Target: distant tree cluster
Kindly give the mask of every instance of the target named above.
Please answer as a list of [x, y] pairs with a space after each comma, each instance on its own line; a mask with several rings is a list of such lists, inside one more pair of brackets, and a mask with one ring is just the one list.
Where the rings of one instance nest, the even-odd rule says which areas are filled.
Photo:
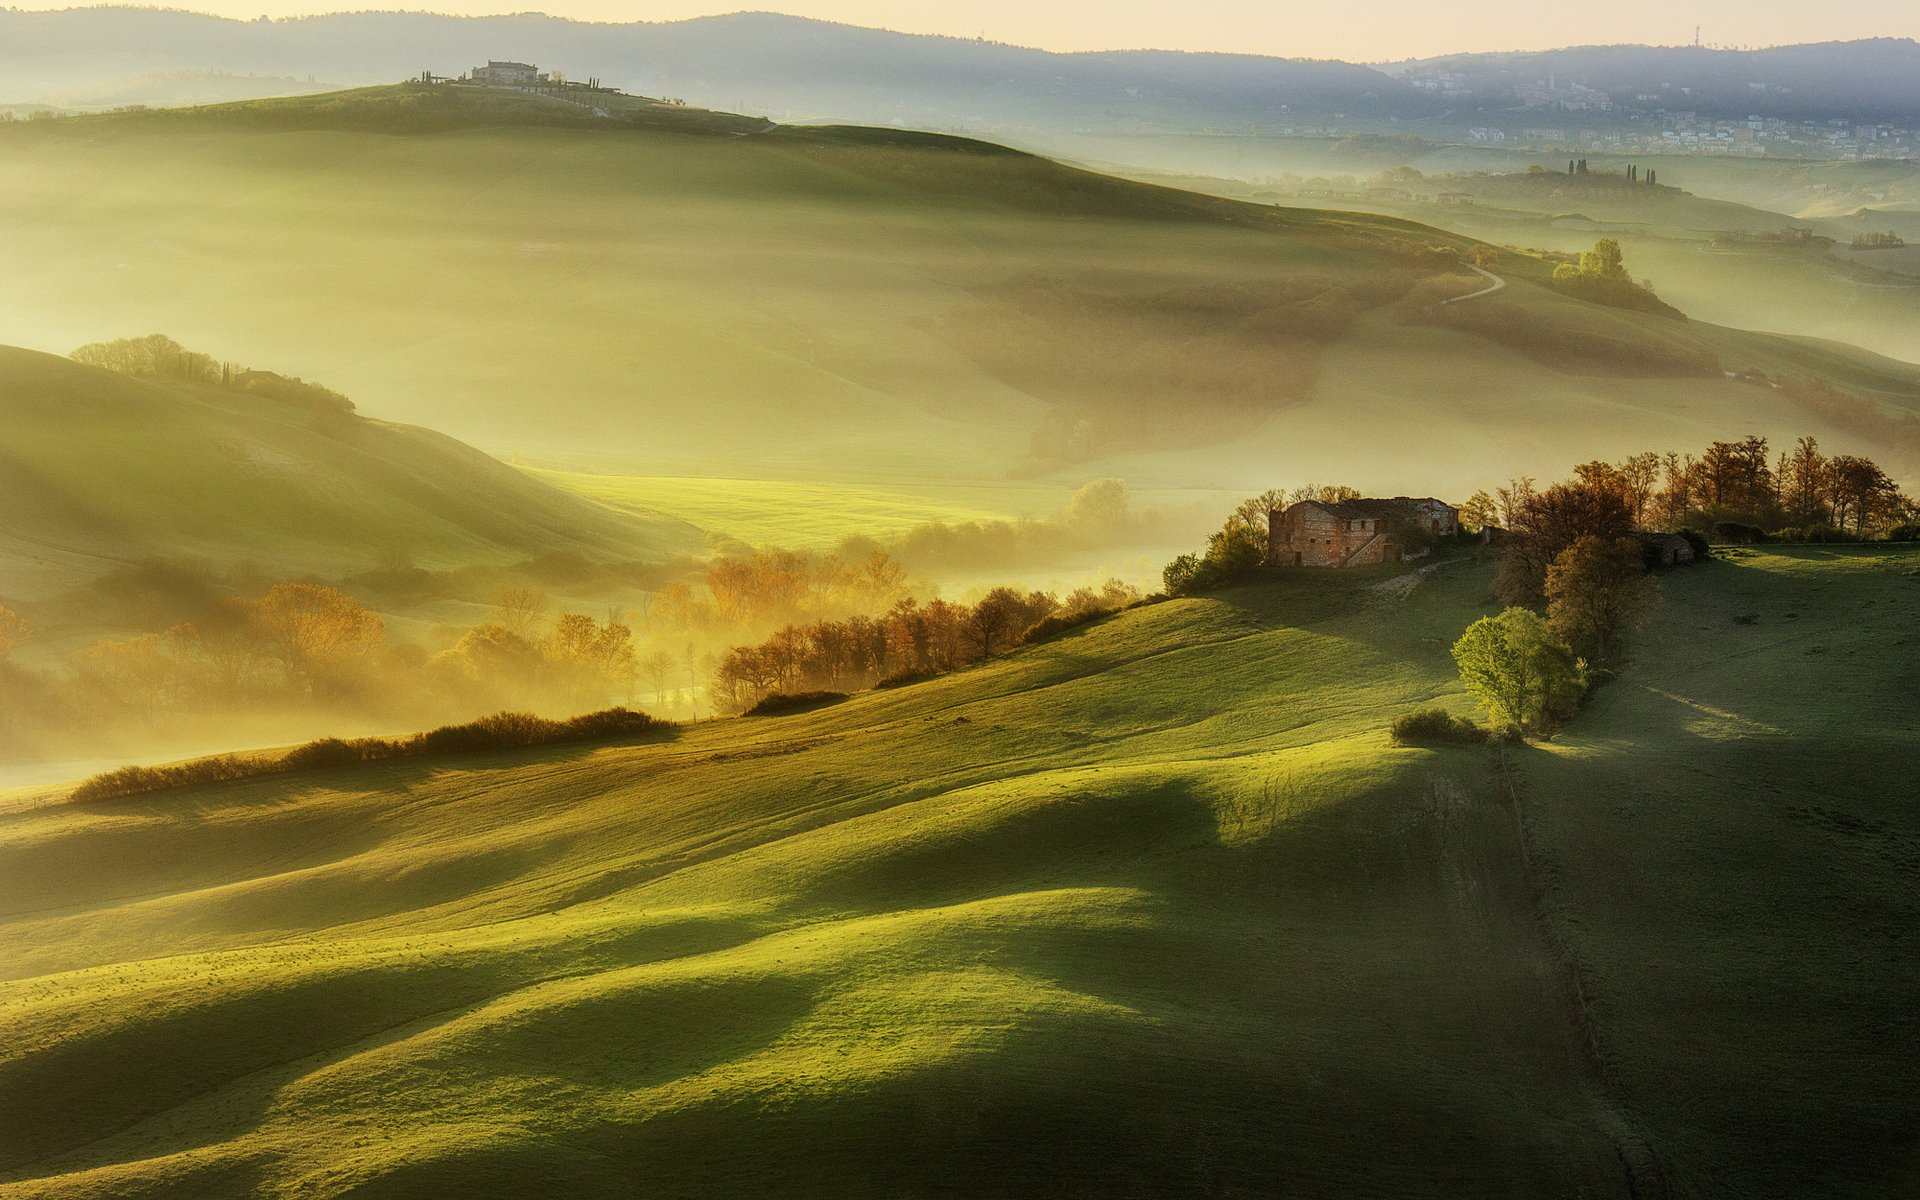
[[715, 701], [737, 712], [771, 695], [847, 691], [898, 678], [934, 676], [994, 657], [1026, 639], [1117, 611], [1140, 600], [1138, 591], [1116, 579], [1097, 588], [1083, 587], [1062, 598], [1050, 592], [995, 587], [973, 604], [903, 598], [881, 616], [860, 616], [784, 627], [760, 644], [735, 647], [724, 655], [713, 674]]
[[347, 417], [355, 411], [354, 403], [343, 394], [321, 385], [267, 371], [253, 370], [185, 347], [170, 337], [158, 333], [142, 337], [87, 344], [73, 351], [70, 357], [76, 362], [138, 377], [172, 379], [250, 393], [272, 400], [307, 407], [317, 417]]
[[1824, 455], [1814, 437], [1799, 437], [1790, 450], [1774, 451], [1766, 438], [1751, 435], [1738, 441], [1716, 441], [1699, 454], [1642, 452], [1617, 463], [1594, 461], [1577, 466], [1574, 479], [1539, 491], [1531, 478], [1516, 479], [1493, 494], [1478, 493], [1463, 506], [1463, 523], [1498, 526], [1508, 533], [1509, 559], [1524, 570], [1504, 593], [1516, 602], [1537, 599], [1550, 560], [1581, 536], [1616, 537], [1638, 530], [1699, 530], [1723, 541], [1840, 541], [1877, 536], [1911, 540], [1920, 512], [1879, 464], [1858, 455]]
[[709, 562], [696, 582], [680, 581], [665, 587], [653, 600], [650, 615], [657, 624], [684, 634], [757, 632], [803, 620], [885, 610], [908, 591], [908, 574], [904, 565], [887, 550], [873, 548], [854, 556], [842, 553], [815, 555], [774, 548], [722, 555]]
[[1501, 554], [1494, 590], [1507, 611], [1477, 623], [1454, 649], [1464, 682], [1500, 724], [1531, 736], [1546, 734], [1568, 717], [1586, 687], [1609, 679], [1626, 661], [1627, 635], [1642, 624], [1660, 598], [1644, 529], [1679, 531], [1703, 557], [1710, 541], [1696, 526], [1722, 541], [1837, 540], [1874, 533], [1909, 540], [1920, 536], [1914, 505], [1877, 464], [1858, 456], [1826, 456], [1809, 436], [1776, 455], [1765, 438], [1750, 436], [1735, 442], [1714, 442], [1701, 454], [1641, 453], [1615, 464], [1597, 460], [1576, 467], [1573, 478], [1541, 489], [1524, 477], [1491, 494], [1479, 492], [1462, 507], [1463, 525], [1499, 529]]
[[1647, 281], [1634, 281], [1625, 267], [1622, 248], [1616, 239], [1602, 238], [1590, 250], [1580, 254], [1577, 262], [1559, 264], [1553, 271], [1552, 282], [1555, 289], [1571, 296], [1597, 303], [1679, 317], [1678, 311], [1660, 301]]
[[[332, 585], [290, 582], [273, 585], [262, 596], [221, 599], [204, 616], [161, 632], [101, 640], [72, 654], [62, 670], [30, 671], [0, 652], [0, 712], [33, 713], [50, 728], [74, 725], [82, 714], [91, 728], [165, 729], [182, 720], [233, 712], [354, 714], [391, 720], [462, 716], [509, 705], [570, 712], [629, 697], [640, 673], [629, 626], [612, 614], [600, 622], [581, 613], [561, 613], [547, 621], [543, 596], [523, 591], [505, 596], [494, 620], [467, 631], [448, 650], [432, 655], [412, 644], [389, 642], [383, 618]], [[8, 651], [30, 631], [19, 616], [0, 608], [0, 651]]]

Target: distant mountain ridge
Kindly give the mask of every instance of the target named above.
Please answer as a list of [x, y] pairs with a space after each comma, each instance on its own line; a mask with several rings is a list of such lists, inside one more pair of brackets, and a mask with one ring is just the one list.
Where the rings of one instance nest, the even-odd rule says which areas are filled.
[[1403, 79], [1413, 67], [1458, 72], [1476, 97], [1490, 98], [1541, 78], [1577, 84], [1610, 94], [1616, 102], [1652, 104], [1637, 97], [1657, 96], [1665, 107], [1730, 116], [1754, 115], [1803, 120], [1911, 121], [1920, 115], [1920, 43], [1898, 37], [1738, 50], [1684, 46], [1594, 45], [1533, 52], [1456, 54], [1385, 68]]
[[1690, 107], [1734, 115], [1792, 109], [1796, 117], [1920, 121], [1920, 44], [1897, 39], [1787, 47], [1755, 52], [1628, 46], [1580, 48], [1528, 54], [1468, 54], [1384, 67], [1320, 60], [1152, 50], [1058, 53], [984, 41], [899, 33], [766, 13], [746, 13], [661, 23], [588, 24], [534, 13], [474, 18], [418, 13], [368, 12], [249, 22], [160, 9], [92, 8], [53, 12], [0, 11], [0, 101], [29, 102], [169, 71], [219, 71], [322, 79], [344, 84], [391, 82], [429, 69], [450, 74], [491, 58], [518, 57], [650, 95], [678, 96], [711, 106], [796, 120], [827, 118], [950, 129], [1198, 129], [1274, 125], [1310, 118], [1372, 128], [1441, 117], [1460, 108], [1461, 95], [1443, 95], [1404, 78], [1411, 66], [1443, 64], [1467, 74], [1475, 106], [1512, 106], [1511, 82], [1552, 73], [1604, 90], [1653, 95], [1663, 83]]
[[1382, 117], [1431, 109], [1432, 102], [1375, 70], [1346, 63], [1151, 51], [1065, 55], [987, 42], [896, 33], [765, 13], [741, 14], [668, 23], [588, 24], [535, 14], [467, 19], [415, 13], [352, 13], [274, 21], [243, 22], [178, 11], [104, 8], [56, 12], [0, 12], [0, 62], [9, 101], [165, 70], [200, 69], [326, 77], [345, 84], [388, 82], [431, 69], [450, 74], [491, 58], [517, 57], [649, 95], [673, 95], [736, 111], [778, 109], [781, 115], [952, 123], [956, 119], [1025, 120], [1027, 106], [1044, 101], [1064, 121], [1127, 119], [1167, 107], [1182, 112], [1230, 114], [1292, 105], [1343, 106]]

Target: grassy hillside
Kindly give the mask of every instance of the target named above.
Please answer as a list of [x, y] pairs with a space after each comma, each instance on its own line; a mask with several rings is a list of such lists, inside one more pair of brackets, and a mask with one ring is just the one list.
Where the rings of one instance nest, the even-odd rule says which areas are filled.
[[[1409, 334], [1401, 317], [1481, 285], [1416, 253], [1461, 239], [1387, 218], [1274, 210], [1109, 179], [975, 142], [875, 130], [731, 128], [700, 137], [506, 99], [378, 90], [206, 110], [26, 123], [0, 131], [0, 300], [24, 343], [54, 350], [164, 322], [175, 337], [343, 387], [370, 413], [429, 425], [493, 451], [591, 459], [605, 471], [868, 483], [1030, 477], [1069, 487], [1124, 462], [1137, 485], [1255, 490], [1298, 475], [1406, 491], [1406, 465], [1351, 434], [1350, 413], [1374, 409], [1380, 380], [1450, 364], [1393, 403], [1395, 425], [1416, 398], [1441, 436], [1477, 439], [1472, 459], [1420, 461], [1420, 490], [1468, 491], [1509, 470], [1558, 474], [1572, 455], [1611, 452], [1621, 401], [1642, 415], [1631, 449], [1755, 431], [1783, 437], [1807, 431], [1864, 450], [1858, 435], [1731, 384], [1605, 369], [1607, 398], [1502, 346], [1453, 329]], [[1683, 333], [1649, 316], [1629, 329], [1633, 337], [1696, 337], [1731, 370], [1746, 366], [1746, 343], [1710, 330]], [[1508, 302], [1545, 302], [1521, 271]], [[1873, 403], [1912, 404], [1895, 377]], [[1504, 415], [1494, 427], [1466, 425], [1458, 410]], [[1378, 370], [1359, 379], [1337, 365], [1356, 356]]]
[[0, 593], [17, 599], [159, 557], [254, 565], [282, 575], [355, 573], [405, 560], [427, 567], [513, 562], [558, 552], [629, 561], [696, 551], [702, 543], [693, 527], [663, 517], [619, 512], [552, 488], [452, 439], [427, 430], [354, 416], [322, 419], [300, 404], [215, 387], [126, 376], [25, 350], [0, 348], [0, 509], [8, 514], [0, 535]]
[[[1909, 1040], [1889, 1035], [1914, 997], [1889, 936], [1911, 923], [1913, 816], [1891, 803], [1915, 739], [1887, 697], [1912, 696], [1912, 654], [1897, 653], [1920, 559], [1892, 553], [1811, 551], [1751, 556], [1677, 575], [1638, 668], [1562, 743], [1516, 757], [1529, 852], [1491, 751], [1389, 749], [1390, 716], [1436, 697], [1459, 707], [1445, 647], [1483, 605], [1486, 566], [1443, 567], [1402, 598], [1374, 587], [1393, 571], [1282, 576], [1217, 598], [1157, 604], [975, 671], [797, 716], [696, 725], [667, 742], [348, 770], [75, 807], [53, 794], [16, 793], [0, 811], [0, 1010], [12, 1035], [0, 1049], [0, 1195], [712, 1195], [1804, 1195], [1894, 1191], [1912, 1162], [1911, 1132], [1873, 1125], [1873, 1153], [1858, 1153], [1862, 1114], [1911, 1111], [1914, 1073]], [[1857, 718], [1846, 780], [1815, 773], [1842, 720]], [[1563, 947], [1571, 946], [1588, 1002], [1570, 1006]]]
[[[1662, 187], [1626, 186], [1623, 160], [1596, 161], [1589, 175], [1568, 177], [1563, 167], [1531, 175], [1521, 170], [1520, 156], [1488, 151], [1503, 170], [1459, 172], [1459, 164], [1408, 155], [1431, 169], [1423, 178], [1378, 183], [1379, 160], [1346, 161], [1317, 154], [1282, 181], [1260, 171], [1238, 178], [1166, 172], [1141, 177], [1224, 196], [1312, 209], [1331, 203], [1416, 221], [1492, 243], [1577, 253], [1602, 235], [1621, 241], [1634, 274], [1654, 280], [1662, 296], [1694, 317], [1738, 327], [1813, 335], [1848, 341], [1909, 361], [1920, 360], [1920, 291], [1903, 250], [1851, 252], [1854, 235], [1893, 230], [1920, 238], [1920, 224], [1909, 214], [1842, 203], [1839, 183], [1824, 203], [1779, 211], [1713, 195], [1715, 188], [1746, 192], [1760, 179], [1719, 179], [1714, 164], [1687, 159], [1655, 159]], [[1726, 244], [1727, 240], [1777, 235], [1790, 226], [1805, 228], [1837, 244]], [[1810, 173], [1808, 164], [1771, 164], [1783, 178], [1763, 195], [1787, 201], [1803, 198], [1786, 181]], [[1887, 183], [1860, 195], [1901, 194], [1901, 184]], [[1324, 197], [1330, 188], [1344, 197], [1336, 202]]]
[[1524, 756], [1527, 810], [1551, 879], [1551, 910], [1583, 972], [1603, 1054], [1623, 1104], [1639, 1115], [1666, 1162], [1677, 1195], [1876, 1195], [1920, 1186], [1920, 1145], [1906, 1116], [1920, 1104], [1913, 1026], [1920, 990], [1910, 939], [1920, 912], [1920, 814], [1912, 803], [1919, 689], [1920, 554], [1808, 550], [1739, 552], [1710, 571], [1672, 577], [1667, 614], [1643, 640], [1640, 665], [1556, 745]]

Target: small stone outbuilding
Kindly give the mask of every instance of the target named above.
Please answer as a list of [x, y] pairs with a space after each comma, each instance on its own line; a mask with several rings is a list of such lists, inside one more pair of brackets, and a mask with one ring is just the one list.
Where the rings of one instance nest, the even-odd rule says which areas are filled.
[[1650, 566], [1663, 567], [1692, 563], [1696, 557], [1693, 545], [1686, 538], [1677, 534], [1661, 532], [1642, 532], [1640, 536], [1646, 560]]
[[1431, 537], [1446, 537], [1458, 534], [1458, 509], [1436, 499], [1399, 497], [1391, 499], [1360, 499], [1335, 502], [1301, 501], [1269, 514], [1268, 564], [1286, 566], [1351, 567], [1398, 561], [1425, 553]]

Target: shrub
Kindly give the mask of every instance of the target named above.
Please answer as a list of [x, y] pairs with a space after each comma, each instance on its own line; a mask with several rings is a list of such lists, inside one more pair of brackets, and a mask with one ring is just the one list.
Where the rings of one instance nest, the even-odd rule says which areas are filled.
[[612, 709], [577, 715], [564, 722], [567, 731], [574, 739], [591, 740], [637, 735], [661, 727], [668, 723], [643, 712], [617, 707]]
[[1489, 732], [1470, 718], [1455, 716], [1439, 708], [1426, 708], [1402, 715], [1394, 720], [1390, 729], [1391, 741], [1397, 745], [1469, 744], [1485, 743], [1489, 738]]
[[280, 759], [280, 765], [287, 770], [313, 769], [365, 762], [379, 756], [382, 749], [389, 745], [381, 739], [359, 739], [348, 741], [335, 738], [325, 738], [306, 743], [289, 751]]
[[1862, 540], [1857, 533], [1827, 524], [1819, 524], [1805, 527], [1790, 527], [1774, 532], [1769, 540], [1781, 543], [1827, 544], [1856, 542]]
[[232, 755], [220, 755], [159, 767], [130, 766], [94, 776], [77, 787], [70, 798], [83, 802], [164, 789], [247, 778], [256, 772], [257, 762]]
[[615, 708], [555, 721], [524, 713], [501, 712], [466, 724], [446, 726], [402, 738], [316, 739], [276, 756], [245, 757], [221, 755], [164, 767], [128, 767], [97, 775], [81, 783], [69, 798], [82, 803], [205, 783], [243, 780], [327, 767], [484, 750], [627, 737], [671, 725], [644, 712]]
[[544, 741], [566, 740], [562, 723], [545, 720], [529, 713], [501, 712], [464, 724], [443, 726], [415, 736], [420, 752], [443, 753], [525, 746]]
[[1053, 615], [1042, 619], [1028, 628], [1020, 639], [1023, 644], [1034, 644], [1048, 639], [1070, 630], [1090, 624], [1115, 614], [1117, 610], [1109, 608], [1094, 608], [1071, 613]]
[[1712, 524], [1713, 537], [1723, 544], [1740, 545], [1755, 545], [1765, 543], [1768, 539], [1766, 532], [1758, 526], [1734, 521], [1719, 521]]
[[812, 691], [801, 693], [770, 693], [744, 712], [744, 716], [770, 716], [814, 709], [838, 703], [848, 698], [846, 693], [834, 691]]
[[1887, 531], [1885, 537], [1888, 542], [1909, 542], [1920, 541], [1920, 524], [1913, 524], [1909, 523], [1896, 526]]

